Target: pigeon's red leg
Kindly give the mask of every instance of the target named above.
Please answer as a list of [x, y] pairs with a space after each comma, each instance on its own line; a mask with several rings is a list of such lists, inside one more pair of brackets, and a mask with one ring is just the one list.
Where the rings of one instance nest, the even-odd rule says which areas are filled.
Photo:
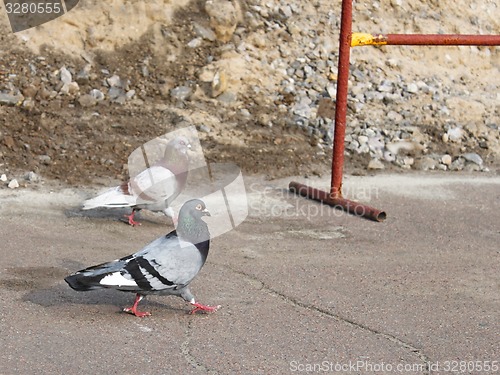
[[197, 311], [215, 312], [216, 311], [221, 307], [220, 305], [216, 306], [211, 306], [200, 304], [201, 303], [192, 302], [191, 304], [195, 307], [188, 313], [193, 314]]
[[137, 311], [137, 307], [139, 302], [142, 300], [143, 296], [139, 294], [136, 294], [136, 297], [133, 306], [129, 308], [124, 308], [123, 311], [134, 315], [138, 317], [142, 317], [149, 316], [152, 314], [149, 312], [143, 312]]
[[138, 212], [134, 209], [133, 209], [130, 215], [124, 215], [127, 219], [128, 217], [128, 223], [132, 226], [140, 226], [141, 224], [141, 223], [134, 220], [135, 213]]

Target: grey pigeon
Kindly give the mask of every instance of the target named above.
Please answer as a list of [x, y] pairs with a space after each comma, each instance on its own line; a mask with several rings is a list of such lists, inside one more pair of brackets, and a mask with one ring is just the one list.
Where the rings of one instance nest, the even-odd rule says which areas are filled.
[[86, 291], [104, 288], [109, 288], [136, 293], [135, 301], [132, 307], [123, 310], [139, 317], [149, 316], [151, 313], [137, 311], [138, 304], [144, 296], [149, 294], [172, 295], [180, 296], [195, 307], [190, 312], [203, 311], [212, 312], [217, 310], [220, 306], [208, 306], [197, 303], [189, 288], [190, 283], [202, 268], [208, 255], [210, 242], [210, 235], [207, 224], [202, 220], [202, 216], [210, 216], [203, 201], [195, 198], [184, 203], [179, 213], [177, 229], [151, 242], [138, 252], [123, 258], [84, 269], [64, 278], [70, 287], [78, 291]]
[[153, 211], [162, 211], [168, 216], [175, 220], [174, 213], [170, 206], [186, 185], [189, 163], [187, 152], [191, 147], [188, 139], [182, 135], [168, 142], [166, 146], [163, 158], [153, 165], [140, 173], [130, 180], [108, 190], [94, 198], [85, 201], [83, 205], [84, 210], [92, 209], [100, 207], [116, 208], [123, 207], [132, 207], [132, 213], [126, 216], [130, 225], [140, 225], [140, 223], [134, 220], [135, 213], [144, 208]]

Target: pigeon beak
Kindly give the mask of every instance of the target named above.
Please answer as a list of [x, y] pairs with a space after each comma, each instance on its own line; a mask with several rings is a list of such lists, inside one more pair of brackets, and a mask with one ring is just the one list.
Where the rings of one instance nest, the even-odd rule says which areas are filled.
[[205, 209], [201, 211], [203, 216], [211, 216], [210, 212], [205, 208]]

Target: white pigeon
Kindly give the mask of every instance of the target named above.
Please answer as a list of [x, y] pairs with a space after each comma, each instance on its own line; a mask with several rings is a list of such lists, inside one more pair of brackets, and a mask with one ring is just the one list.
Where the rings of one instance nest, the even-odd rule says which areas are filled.
[[156, 163], [121, 185], [111, 188], [94, 198], [85, 201], [82, 208], [86, 210], [102, 207], [112, 208], [131, 207], [133, 212], [126, 216], [130, 225], [135, 226], [141, 224], [134, 220], [135, 213], [144, 208], [153, 211], [162, 211], [175, 221], [175, 215], [170, 205], [181, 192], [186, 184], [189, 166], [188, 151], [191, 147], [188, 139], [182, 135], [167, 143], [163, 157]]

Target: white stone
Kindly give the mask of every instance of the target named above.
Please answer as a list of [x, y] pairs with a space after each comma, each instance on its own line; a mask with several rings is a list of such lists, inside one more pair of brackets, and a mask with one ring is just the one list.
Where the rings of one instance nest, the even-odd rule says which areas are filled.
[[482, 166], [483, 162], [482, 158], [476, 153], [467, 153], [462, 155], [462, 157], [468, 161], [478, 165], [478, 166]]
[[196, 48], [200, 47], [202, 43], [202, 38], [200, 37], [198, 37], [193, 39], [186, 45], [191, 48]]
[[448, 154], [446, 154], [441, 157], [441, 163], [448, 166], [451, 165], [452, 161], [452, 157]]
[[60, 77], [61, 81], [65, 84], [68, 84], [72, 82], [72, 76], [70, 72], [65, 68], [67, 67], [62, 67], [60, 70]]
[[462, 137], [464, 136], [464, 132], [463, 129], [457, 127], [455, 128], [450, 128], [447, 132], [448, 137], [450, 141], [454, 142], [458, 142], [461, 141]]
[[360, 145], [366, 144], [367, 143], [369, 138], [367, 136], [361, 135], [358, 137], [358, 141]]
[[406, 89], [407, 92], [412, 93], [417, 93], [418, 91], [418, 87], [416, 83], [412, 83], [408, 84], [408, 85]]
[[381, 170], [385, 168], [384, 164], [378, 159], [371, 159], [369, 163], [367, 168], [373, 170]]
[[8, 186], [10, 189], [14, 189], [19, 187], [19, 183], [18, 183], [17, 179], [13, 179], [9, 182]]

